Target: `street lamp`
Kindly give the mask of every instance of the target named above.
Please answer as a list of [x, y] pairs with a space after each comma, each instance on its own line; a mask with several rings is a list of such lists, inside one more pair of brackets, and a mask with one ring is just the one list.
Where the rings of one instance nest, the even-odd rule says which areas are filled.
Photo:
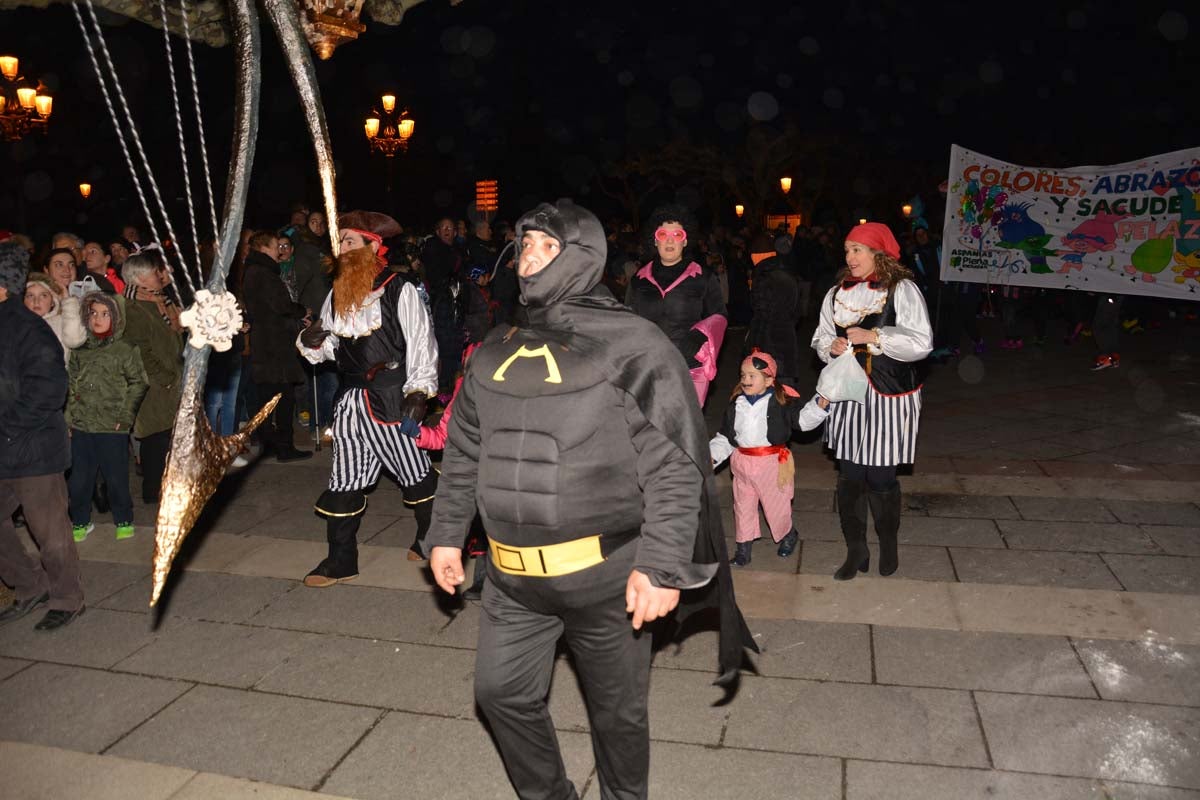
[[81, 195], [84, 200], [86, 200], [89, 198], [92, 191], [92, 185], [88, 183], [80, 183], [78, 188]]
[[866, 218], [860, 218], [859, 220], [859, 224], [862, 225], [862, 224], [866, 224], [867, 220]]
[[737, 218], [741, 219], [745, 213], [745, 209], [744, 205], [740, 204], [736, 204], [734, 208]]
[[386, 94], [381, 97], [382, 112], [374, 110], [364, 123], [364, 129], [372, 153], [380, 153], [391, 159], [397, 151], [405, 152], [415, 127], [415, 122], [409, 115], [408, 108], [396, 112], [396, 95]]
[[45, 134], [53, 107], [53, 98], [49, 95], [39, 93], [37, 89], [19, 76], [19, 59], [14, 56], [0, 56], [0, 74], [4, 77], [0, 85], [0, 132], [6, 141], [16, 142], [35, 129]]
[[901, 210], [903, 215], [906, 219], [910, 217], [913, 211], [913, 207], [910, 203], [906, 203], [901, 206]]
[[792, 187], [792, 177], [780, 177], [780, 185], [782, 190], [785, 195], [789, 193]]

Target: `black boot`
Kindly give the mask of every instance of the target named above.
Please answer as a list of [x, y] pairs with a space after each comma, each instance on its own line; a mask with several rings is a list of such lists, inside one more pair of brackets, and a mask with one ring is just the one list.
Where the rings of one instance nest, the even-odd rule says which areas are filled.
[[898, 553], [897, 544], [901, 510], [901, 491], [898, 483], [885, 492], [868, 491], [868, 500], [880, 546], [879, 563], [879, 574], [885, 576], [893, 574], [898, 569]]
[[730, 564], [734, 566], [743, 567], [751, 563], [752, 547], [753, 541], [747, 542], [736, 542], [735, 556], [731, 559]]
[[869, 551], [866, 544], [866, 529], [867, 507], [864, 482], [850, 480], [839, 477], [837, 487], [837, 501], [842, 531], [847, 547], [847, 555], [845, 561], [834, 574], [834, 580], [844, 581], [853, 579], [857, 572], [867, 572], [869, 568]]
[[798, 541], [798, 532], [793, 526], [787, 535], [780, 540], [777, 551], [777, 555], [782, 558], [787, 558], [794, 552]]
[[425, 552], [424, 539], [431, 525], [433, 501], [431, 500], [413, 506], [414, 515], [417, 523], [417, 531], [407, 556], [409, 561], [425, 561], [429, 555]]
[[306, 587], [323, 588], [358, 577], [357, 544], [356, 536], [366, 504], [365, 495], [361, 492], [336, 492], [326, 491], [317, 502], [316, 510], [327, 517], [327, 532], [328, 554], [303, 580]]
[[431, 467], [424, 478], [416, 484], [402, 487], [405, 504], [413, 510], [417, 525], [416, 535], [408, 553], [408, 561], [425, 561], [428, 556], [424, 547], [424, 539], [431, 525], [433, 502], [438, 481], [438, 471]]

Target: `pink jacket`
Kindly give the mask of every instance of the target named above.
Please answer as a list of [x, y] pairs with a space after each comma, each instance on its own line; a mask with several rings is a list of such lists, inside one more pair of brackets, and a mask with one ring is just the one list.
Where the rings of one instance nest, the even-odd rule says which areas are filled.
[[444, 449], [447, 438], [448, 427], [451, 417], [454, 401], [462, 385], [463, 378], [460, 376], [457, 380], [450, 400], [447, 404], [436, 426], [422, 425], [420, 434], [416, 437], [415, 442], [419, 448], [429, 450], [439, 450]]

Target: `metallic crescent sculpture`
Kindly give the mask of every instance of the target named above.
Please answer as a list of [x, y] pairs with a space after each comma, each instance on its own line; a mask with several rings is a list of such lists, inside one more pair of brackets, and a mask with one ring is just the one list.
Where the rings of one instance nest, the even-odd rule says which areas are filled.
[[[175, 556], [236, 455], [251, 434], [275, 408], [279, 395], [267, 403], [241, 432], [222, 439], [213, 432], [204, 412], [202, 395], [211, 347], [186, 345], [181, 402], [175, 420], [163, 482], [156, 529], [151, 607], [156, 605], [165, 586]], [[258, 130], [261, 46], [259, 23], [253, 0], [229, 0], [229, 10], [237, 72], [234, 142], [218, 249], [207, 289], [215, 294], [225, 292], [225, 279], [235, 256], [244, 215]], [[294, 0], [262, 0], [264, 8], [282, 44], [314, 144], [327, 219], [337, 220], [334, 167], [329, 137], [313, 64]], [[333, 254], [338, 252], [336, 224], [329, 225]]]

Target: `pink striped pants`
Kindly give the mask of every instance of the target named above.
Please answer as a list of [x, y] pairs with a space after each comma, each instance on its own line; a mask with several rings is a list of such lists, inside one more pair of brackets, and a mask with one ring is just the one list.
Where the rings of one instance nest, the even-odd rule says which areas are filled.
[[783, 487], [778, 486], [779, 463], [777, 455], [747, 456], [736, 450], [732, 453], [730, 462], [733, 478], [733, 493], [736, 542], [749, 542], [761, 537], [758, 508], [761, 502], [774, 541], [779, 542], [792, 528], [792, 503], [794, 492], [794, 482], [790, 481]]

